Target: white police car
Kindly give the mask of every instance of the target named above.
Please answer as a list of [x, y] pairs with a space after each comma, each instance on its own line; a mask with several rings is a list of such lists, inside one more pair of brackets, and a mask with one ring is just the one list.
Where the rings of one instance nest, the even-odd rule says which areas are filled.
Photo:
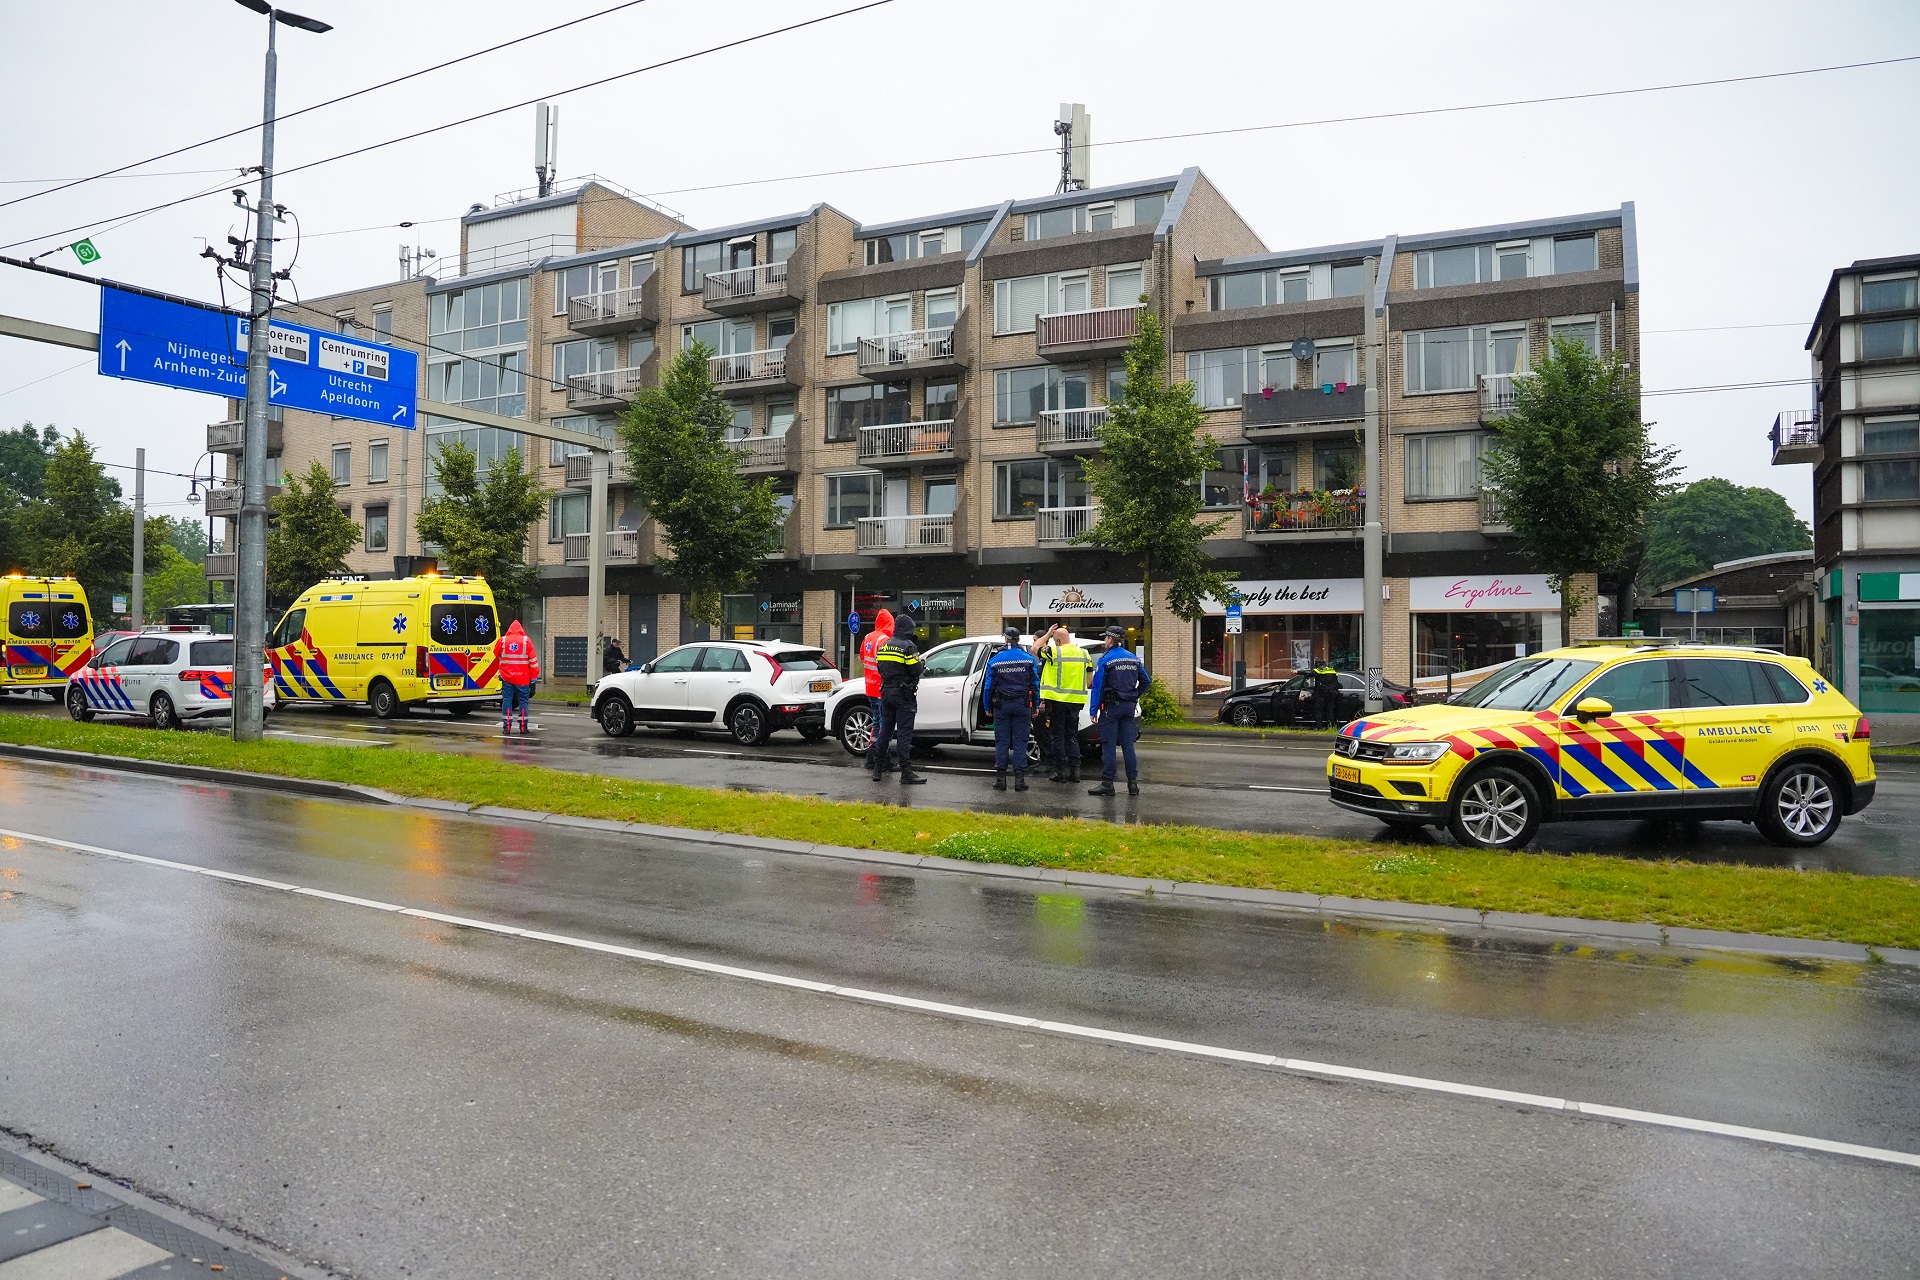
[[[101, 715], [149, 717], [158, 729], [178, 729], [186, 719], [231, 715], [233, 692], [234, 637], [191, 628], [151, 629], [111, 641], [71, 677], [64, 697], [71, 718], [88, 722]], [[264, 690], [265, 706], [272, 707], [276, 699], [269, 680]]]

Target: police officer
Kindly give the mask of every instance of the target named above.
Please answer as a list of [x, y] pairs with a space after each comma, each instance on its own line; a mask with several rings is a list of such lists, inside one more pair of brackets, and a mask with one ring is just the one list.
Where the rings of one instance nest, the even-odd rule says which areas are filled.
[[1336, 713], [1335, 709], [1340, 687], [1338, 673], [1330, 663], [1323, 660], [1312, 669], [1313, 717], [1316, 727], [1323, 728], [1332, 727]]
[[1079, 718], [1088, 700], [1088, 680], [1092, 663], [1085, 650], [1073, 642], [1072, 635], [1064, 625], [1055, 625], [1038, 651], [1041, 705], [1048, 733], [1052, 770], [1049, 780], [1055, 782], [1078, 782], [1080, 778]]
[[[914, 640], [918, 627], [911, 616], [903, 614], [896, 618], [894, 632], [875, 648], [875, 662], [880, 674], [882, 720], [896, 749], [901, 785], [922, 785], [927, 780], [912, 773], [911, 756], [914, 724], [917, 712], [917, 691], [924, 664]], [[883, 739], [880, 756], [870, 769], [874, 782], [884, 778], [883, 763], [889, 746]]]
[[1139, 730], [1139, 703], [1150, 682], [1143, 661], [1124, 646], [1125, 631], [1115, 624], [1104, 631], [1105, 649], [1095, 666], [1089, 692], [1089, 704], [1100, 733], [1103, 751], [1103, 781], [1088, 794], [1100, 796], [1115, 796], [1116, 756], [1124, 754], [1128, 795], [1139, 795], [1136, 743]]
[[869, 771], [888, 768], [885, 745], [891, 734], [885, 719], [881, 694], [881, 678], [876, 659], [877, 648], [893, 634], [895, 624], [892, 612], [883, 608], [877, 611], [875, 626], [862, 643], [860, 649], [865, 691], [870, 709], [870, 742], [867, 755]]
[[1005, 647], [994, 654], [986, 664], [982, 698], [995, 720], [995, 791], [1006, 791], [1008, 769], [1013, 769], [1015, 792], [1027, 791], [1028, 751], [1039, 681], [1039, 663], [1020, 646], [1020, 632], [1014, 627], [1004, 631]]

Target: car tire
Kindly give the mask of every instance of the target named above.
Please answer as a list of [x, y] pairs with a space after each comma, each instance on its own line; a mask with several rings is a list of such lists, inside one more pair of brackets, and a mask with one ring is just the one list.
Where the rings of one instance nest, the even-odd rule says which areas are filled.
[[90, 706], [84, 691], [77, 684], [70, 684], [66, 692], [65, 702], [70, 717], [75, 721], [84, 723], [93, 721], [96, 713]]
[[1229, 713], [1229, 723], [1238, 727], [1256, 727], [1259, 723], [1259, 713], [1257, 708], [1250, 704], [1240, 704], [1232, 708]]
[[150, 700], [149, 715], [156, 729], [165, 730], [176, 730], [182, 728], [182, 720], [171, 697], [166, 692], [156, 692]]
[[1036, 734], [1030, 733], [1028, 739], [1026, 755], [1028, 770], [1034, 770], [1041, 766], [1043, 758], [1039, 739]]
[[1507, 852], [1524, 848], [1536, 836], [1542, 817], [1542, 802], [1535, 784], [1523, 773], [1501, 765], [1472, 773], [1457, 783], [1449, 806], [1448, 825], [1456, 840], [1469, 847]]
[[405, 714], [405, 707], [391, 684], [384, 680], [378, 680], [370, 687], [368, 702], [374, 714], [381, 719], [395, 719]]
[[765, 708], [751, 699], [744, 699], [730, 709], [727, 715], [727, 726], [735, 742], [744, 746], [758, 746], [763, 744], [770, 734], [769, 717]]
[[635, 721], [631, 704], [626, 696], [616, 691], [608, 694], [598, 704], [595, 717], [606, 735], [610, 737], [627, 737], [632, 735], [635, 729]]
[[842, 716], [838, 731], [838, 737], [844, 749], [851, 755], [862, 757], [867, 755], [871, 749], [874, 732], [874, 720], [871, 705], [853, 705]]
[[1828, 840], [1840, 826], [1844, 805], [1841, 790], [1830, 768], [1812, 760], [1797, 760], [1778, 768], [1762, 787], [1755, 822], [1762, 835], [1773, 844], [1793, 848], [1813, 847]]

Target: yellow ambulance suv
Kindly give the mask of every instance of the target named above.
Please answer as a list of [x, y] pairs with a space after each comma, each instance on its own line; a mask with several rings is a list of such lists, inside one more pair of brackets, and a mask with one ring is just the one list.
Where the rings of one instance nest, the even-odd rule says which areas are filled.
[[93, 654], [93, 629], [83, 588], [72, 577], [30, 577], [19, 574], [0, 576], [0, 627], [4, 627], [4, 667], [0, 667], [0, 690], [25, 689], [61, 690]]
[[1773, 843], [1791, 847], [1818, 845], [1872, 800], [1875, 789], [1869, 723], [1807, 660], [1767, 651], [1628, 638], [1585, 642], [1511, 662], [1450, 701], [1364, 717], [1344, 726], [1326, 766], [1334, 804], [1396, 826], [1445, 824], [1463, 845], [1507, 851], [1528, 845], [1544, 821], [1613, 818], [1733, 819], [1752, 823]]
[[494, 643], [500, 630], [488, 583], [477, 577], [425, 575], [382, 581], [342, 578], [319, 581], [299, 597], [268, 636], [267, 653], [274, 690], [281, 702], [366, 703], [380, 718], [395, 718], [419, 706], [442, 707], [458, 718], [499, 701], [502, 692]]

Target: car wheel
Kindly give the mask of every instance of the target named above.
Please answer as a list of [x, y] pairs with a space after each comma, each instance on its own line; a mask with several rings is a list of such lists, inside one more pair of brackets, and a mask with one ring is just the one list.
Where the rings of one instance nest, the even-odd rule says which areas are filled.
[[874, 731], [873, 714], [870, 706], [858, 705], [849, 709], [842, 717], [839, 732], [839, 737], [844, 749], [850, 754], [857, 756], [866, 756], [872, 747]]
[[634, 732], [635, 724], [632, 706], [626, 697], [617, 691], [604, 696], [598, 707], [597, 717], [604, 733], [610, 737], [628, 737]]
[[392, 686], [382, 679], [374, 683], [369, 692], [369, 705], [377, 717], [383, 719], [395, 719], [404, 713], [404, 706]]
[[1789, 847], [1808, 847], [1825, 842], [1839, 827], [1843, 808], [1839, 790], [1830, 771], [1815, 761], [1795, 761], [1776, 771], [1762, 789], [1756, 823], [1762, 835], [1774, 844]]
[[89, 704], [85, 692], [77, 685], [69, 684], [66, 694], [66, 706], [71, 718], [79, 722], [90, 722], [96, 714]]
[[155, 727], [162, 730], [175, 730], [181, 727], [181, 718], [174, 703], [168, 694], [157, 691], [150, 700], [149, 713]]
[[1506, 767], [1494, 767], [1472, 774], [1457, 785], [1450, 807], [1448, 825], [1457, 840], [1471, 847], [1493, 850], [1516, 850], [1532, 842], [1541, 821], [1541, 802], [1533, 784], [1525, 775]]
[[1030, 732], [1027, 744], [1026, 759], [1030, 770], [1038, 768], [1042, 762], [1042, 753], [1039, 738]]
[[770, 732], [767, 713], [759, 704], [750, 700], [743, 700], [729, 712], [727, 720], [729, 730], [736, 742], [745, 746], [759, 746], [765, 742]]
[[1259, 722], [1259, 716], [1257, 708], [1250, 704], [1240, 704], [1231, 709], [1229, 719], [1232, 725], [1240, 727], [1255, 727]]

